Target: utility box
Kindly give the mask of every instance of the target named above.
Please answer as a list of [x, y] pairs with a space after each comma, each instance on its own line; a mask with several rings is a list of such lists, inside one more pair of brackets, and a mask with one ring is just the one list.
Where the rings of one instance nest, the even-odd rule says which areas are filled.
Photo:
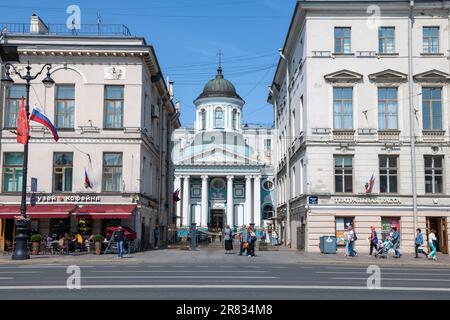
[[320, 238], [320, 249], [321, 253], [328, 254], [336, 254], [337, 250], [337, 237], [335, 236], [323, 236], [321, 237]]

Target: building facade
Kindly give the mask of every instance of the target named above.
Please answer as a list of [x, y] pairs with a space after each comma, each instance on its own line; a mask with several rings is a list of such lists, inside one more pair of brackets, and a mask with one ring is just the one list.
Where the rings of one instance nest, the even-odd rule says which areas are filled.
[[196, 110], [196, 120], [194, 128], [181, 128], [174, 132], [175, 189], [179, 189], [180, 199], [177, 203], [177, 225], [184, 231], [194, 222], [201, 230], [218, 232], [228, 225], [233, 228], [253, 224], [259, 232], [270, 223], [274, 207], [274, 189], [272, 161], [272, 130], [268, 127], [241, 125], [244, 101], [237, 93], [233, 84], [224, 78], [221, 67], [219, 67], [215, 78], [207, 83], [199, 97], [194, 101]]
[[424, 234], [436, 229], [441, 253], [448, 253], [448, 239], [447, 221], [450, 217], [450, 163], [449, 62], [450, 36], [449, 31], [450, 1], [339, 1], [298, 1], [273, 82], [269, 99], [276, 111], [276, 127], [277, 131], [275, 168], [277, 179], [277, 221], [288, 229], [284, 234], [285, 242], [295, 248], [312, 252], [318, 252], [320, 236], [337, 235], [339, 244], [343, 244], [343, 231], [352, 224], [359, 236], [355, 248], [363, 253], [369, 250], [367, 239], [372, 225], [384, 237], [388, 235], [391, 227], [396, 226], [400, 230], [402, 251], [414, 252], [415, 228], [421, 228]]
[[[3, 35], [0, 46], [17, 47], [19, 61], [13, 62], [17, 71], [22, 73], [28, 62], [35, 74], [44, 64], [50, 63], [55, 86], [46, 89], [39, 78], [31, 83], [30, 108], [37, 106], [47, 115], [58, 129], [60, 139], [56, 144], [48, 129], [35, 122], [31, 122], [28, 163], [28, 210], [32, 231], [58, 238], [63, 234], [79, 232], [86, 237], [92, 234], [104, 234], [107, 227], [120, 225], [129, 227], [137, 233], [137, 243], [143, 249], [151, 248], [153, 241], [152, 231], [158, 224], [164, 245], [169, 236], [168, 231], [174, 216], [172, 201], [173, 167], [170, 157], [170, 134], [179, 126], [178, 113], [173, 102], [172, 86], [164, 80], [154, 49], [141, 38], [132, 36], [126, 27], [120, 25], [93, 35], [83, 29], [76, 32], [46, 24], [34, 14], [30, 23], [16, 29], [16, 24], [2, 24]], [[22, 182], [23, 145], [17, 143], [15, 131], [21, 98], [25, 95], [25, 83], [12, 71], [13, 87], [3, 89], [1, 146], [0, 165], [2, 177], [0, 184], [0, 232], [1, 236], [0, 251], [14, 243], [14, 218], [19, 212]], [[32, 196], [30, 186], [31, 178], [37, 178], [37, 190], [33, 196], [36, 203], [33, 207], [29, 201]]]

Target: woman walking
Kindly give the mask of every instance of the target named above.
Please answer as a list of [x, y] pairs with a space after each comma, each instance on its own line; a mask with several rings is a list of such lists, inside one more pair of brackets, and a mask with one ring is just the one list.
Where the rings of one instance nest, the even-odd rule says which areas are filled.
[[437, 239], [435, 233], [436, 231], [433, 229], [432, 228], [431, 232], [428, 237], [429, 244], [431, 251], [429, 255], [428, 256], [429, 259], [437, 260], [436, 254], [437, 248]]
[[416, 229], [415, 248], [415, 258], [419, 258], [419, 253], [423, 254], [427, 257], [427, 253], [423, 250], [423, 236], [419, 227], [418, 229]]
[[374, 248], [376, 253], [377, 252], [378, 246], [378, 237], [377, 233], [375, 229], [376, 228], [372, 226], [371, 229], [371, 235], [369, 238], [370, 247], [370, 251], [369, 256], [372, 256], [373, 252], [373, 250]]
[[232, 253], [233, 247], [232, 241], [233, 237], [232, 231], [229, 225], [227, 225], [224, 231], [225, 249], [225, 254], [227, 254]]

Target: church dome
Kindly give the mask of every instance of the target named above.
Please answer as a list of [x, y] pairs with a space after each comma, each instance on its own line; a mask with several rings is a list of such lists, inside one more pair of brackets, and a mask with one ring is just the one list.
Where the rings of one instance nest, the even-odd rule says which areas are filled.
[[202, 93], [196, 100], [204, 98], [217, 97], [222, 97], [235, 98], [241, 100], [243, 99], [238, 95], [234, 86], [231, 82], [225, 79], [222, 73], [222, 68], [219, 66], [216, 77], [208, 82], [205, 86]]

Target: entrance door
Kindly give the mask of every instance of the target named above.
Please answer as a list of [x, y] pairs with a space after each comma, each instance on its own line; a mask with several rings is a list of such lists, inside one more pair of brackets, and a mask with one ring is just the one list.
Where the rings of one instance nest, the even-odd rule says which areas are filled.
[[216, 231], [222, 230], [224, 226], [224, 222], [225, 210], [221, 209], [217, 210], [218, 209], [215, 209], [211, 210], [212, 219], [211, 220], [211, 229], [215, 230]]
[[446, 218], [438, 217], [432, 217], [427, 218], [427, 234], [429, 235], [432, 229], [436, 230], [437, 244], [437, 251], [438, 251], [444, 254], [448, 254], [448, 239], [447, 222]]

